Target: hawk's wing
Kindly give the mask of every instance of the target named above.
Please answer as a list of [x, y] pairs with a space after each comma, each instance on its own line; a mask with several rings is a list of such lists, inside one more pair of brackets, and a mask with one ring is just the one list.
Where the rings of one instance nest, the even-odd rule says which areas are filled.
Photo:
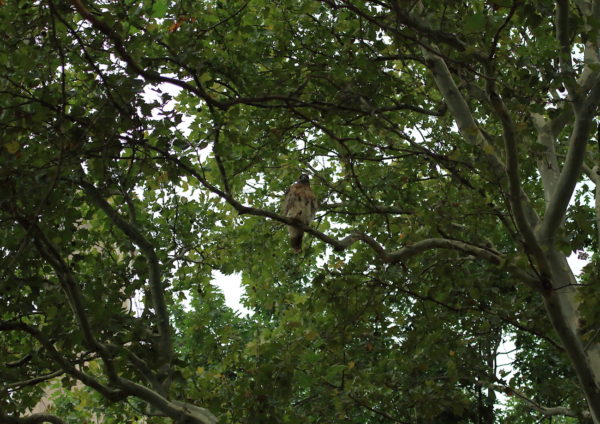
[[318, 208], [318, 202], [312, 190], [310, 190], [310, 192], [312, 195], [311, 199], [310, 200], [310, 214], [311, 220], [314, 219], [316, 212]]
[[289, 217], [297, 219], [307, 224], [313, 219], [316, 212], [317, 206], [315, 195], [308, 184], [295, 183], [288, 189], [282, 205], [282, 213]]
[[289, 211], [290, 205], [290, 197], [289, 195], [291, 187], [288, 187], [285, 192], [284, 194], [283, 201], [281, 207], [281, 213], [285, 216], [287, 216]]

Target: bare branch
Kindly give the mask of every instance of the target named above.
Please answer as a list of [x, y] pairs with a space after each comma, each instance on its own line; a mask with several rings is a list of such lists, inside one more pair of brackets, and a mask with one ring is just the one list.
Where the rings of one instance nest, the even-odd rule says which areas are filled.
[[511, 396], [513, 396], [523, 401], [526, 406], [538, 412], [547, 417], [556, 416], [564, 416], [578, 418], [582, 418], [582, 415], [575, 412], [565, 407], [548, 407], [544, 406], [527, 396], [522, 392], [514, 388], [507, 385], [477, 381], [474, 383], [480, 386], [489, 388], [495, 391]]

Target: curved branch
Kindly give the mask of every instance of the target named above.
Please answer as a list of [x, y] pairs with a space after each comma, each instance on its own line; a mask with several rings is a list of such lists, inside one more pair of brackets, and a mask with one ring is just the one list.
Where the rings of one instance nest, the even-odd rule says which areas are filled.
[[16, 391], [17, 390], [27, 386], [32, 386], [37, 384], [43, 382], [47, 381], [64, 374], [64, 370], [58, 370], [48, 374], [32, 378], [25, 380], [12, 383], [5, 386], [10, 390]]
[[266, 210], [243, 205], [230, 194], [226, 193], [210, 183], [190, 165], [178, 158], [158, 148], [149, 147], [165, 156], [165, 158], [175, 163], [195, 178], [206, 188], [223, 199], [235, 209], [240, 215], [246, 214], [265, 217], [288, 225], [295, 226], [301, 229], [333, 247], [337, 251], [344, 251], [359, 240], [370, 246], [381, 261], [385, 263], [394, 264], [428, 250], [439, 249], [447, 249], [454, 250], [477, 257], [497, 266], [504, 266], [507, 271], [519, 278], [527, 284], [536, 289], [540, 289], [540, 282], [537, 277], [510, 263], [505, 256], [498, 252], [482, 248], [478, 246], [457, 240], [438, 238], [426, 239], [404, 247], [395, 252], [389, 252], [372, 237], [361, 232], [354, 232], [340, 240], [331, 237], [294, 219]]
[[83, 180], [79, 180], [78, 183], [95, 205], [99, 207], [116, 226], [138, 246], [145, 257], [149, 268], [149, 281], [153, 304], [157, 317], [157, 325], [160, 336], [161, 354], [161, 363], [170, 366], [173, 350], [173, 346], [169, 316], [161, 280], [161, 271], [159, 261], [152, 243], [146, 239], [134, 224], [126, 221], [102, 196], [98, 190], [91, 184]]
[[[63, 369], [58, 369], [58, 370], [42, 375], [30, 378], [26, 380], [18, 381], [6, 384], [5, 388], [1, 389], [0, 390], [8, 390], [9, 392], [13, 392], [21, 389], [27, 386], [33, 386], [47, 381], [55, 378], [66, 373]], [[82, 356], [76, 361], [72, 361], [72, 365], [80, 365], [82, 364], [98, 358], [97, 356], [92, 357]]]
[[161, 411], [161, 412], [179, 422], [206, 424], [215, 424], [218, 420], [209, 410], [187, 403], [176, 401], [171, 401], [162, 396], [158, 393], [134, 382], [123, 378], [119, 378], [118, 384], [130, 393], [147, 402]]
[[530, 398], [520, 391], [507, 385], [476, 381], [475, 384], [484, 387], [489, 388], [495, 391], [511, 396], [513, 396], [523, 401], [527, 407], [538, 412], [547, 417], [556, 416], [562, 416], [578, 418], [582, 418], [582, 414], [577, 414], [576, 412], [565, 407], [549, 407], [541, 405], [540, 403]]

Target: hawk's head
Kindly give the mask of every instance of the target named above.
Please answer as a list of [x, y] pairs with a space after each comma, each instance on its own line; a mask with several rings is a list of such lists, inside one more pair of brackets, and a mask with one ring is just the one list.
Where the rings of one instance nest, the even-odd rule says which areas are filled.
[[304, 174], [301, 174], [298, 180], [299, 183], [308, 184], [309, 184], [309, 176], [310, 175], [302, 173]]

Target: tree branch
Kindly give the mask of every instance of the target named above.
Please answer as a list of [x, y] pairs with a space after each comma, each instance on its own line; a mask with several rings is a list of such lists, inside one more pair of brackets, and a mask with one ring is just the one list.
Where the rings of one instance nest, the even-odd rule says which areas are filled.
[[155, 310], [157, 318], [157, 325], [160, 337], [160, 359], [162, 364], [170, 366], [173, 353], [173, 345], [168, 311], [164, 294], [159, 261], [152, 243], [146, 239], [134, 224], [127, 221], [105, 200], [97, 189], [91, 184], [81, 179], [77, 182], [95, 205], [99, 207], [116, 226], [138, 246], [146, 259], [149, 272], [149, 283], [152, 296], [153, 306]]
[[540, 174], [546, 202], [549, 201], [558, 180], [560, 174], [560, 170], [556, 153], [555, 145], [556, 137], [552, 130], [551, 122], [547, 120], [540, 114], [534, 113], [530, 116], [537, 131], [537, 142], [545, 147], [537, 164], [538, 170]]
[[[510, 205], [516, 225], [525, 242], [525, 250], [533, 255], [539, 268], [543, 276], [550, 276], [550, 268], [544, 252], [535, 236], [531, 218], [533, 209], [527, 204], [527, 198], [522, 190], [519, 172], [518, 149], [518, 137], [513, 120], [504, 103], [495, 90], [494, 84], [492, 79], [488, 79], [486, 83], [487, 90], [490, 102], [502, 126], [502, 132], [504, 143], [506, 163], [505, 167], [508, 183], [508, 196]], [[533, 224], [537, 223], [535, 219]]]
[[572, 60], [571, 53], [572, 47], [569, 38], [569, 30], [568, 26], [569, 12], [569, 0], [557, 0], [556, 3], [555, 24], [556, 28], [556, 37], [560, 45], [559, 56], [559, 61], [561, 73], [570, 98], [571, 100], [575, 100], [578, 96], [578, 85], [574, 77], [574, 71], [572, 65]]
[[6, 387], [15, 391], [24, 387], [36, 385], [36, 384], [47, 381], [64, 374], [64, 370], [58, 370], [48, 374], [28, 379], [29, 380], [18, 381], [7, 385]]
[[79, 380], [84, 384], [95, 390], [106, 398], [111, 401], [120, 401], [128, 396], [125, 392], [108, 387], [101, 383], [93, 377], [84, 373], [78, 369], [55, 349], [52, 342], [41, 332], [34, 327], [21, 322], [5, 321], [0, 323], [0, 331], [21, 331], [29, 334], [39, 342], [43, 346], [50, 356], [66, 373]]
[[230, 194], [224, 192], [211, 184], [191, 166], [174, 156], [157, 148], [150, 147], [154, 150], [159, 152], [182, 168], [199, 181], [203, 186], [223, 199], [235, 209], [238, 213], [266, 217], [282, 223], [300, 228], [333, 247], [337, 251], [344, 251], [356, 242], [361, 241], [370, 246], [380, 260], [385, 263], [394, 264], [428, 250], [439, 249], [446, 249], [459, 251], [479, 258], [498, 266], [502, 265], [508, 271], [535, 289], [540, 289], [539, 280], [536, 276], [525, 271], [517, 266], [507, 262], [506, 257], [498, 252], [482, 248], [478, 246], [455, 240], [439, 238], [422, 240], [395, 252], [388, 252], [372, 237], [361, 232], [353, 232], [341, 240], [335, 239], [311, 227], [291, 218], [269, 211], [244, 205], [238, 201]]
[[157, 392], [163, 396], [165, 396], [166, 392], [165, 388], [157, 378], [156, 373], [146, 362], [125, 346], [120, 346], [112, 344], [107, 344], [107, 347], [117, 352], [122, 352], [128, 357], [131, 362], [139, 371], [139, 375], [151, 385]]
[[60, 254], [58, 249], [46, 236], [37, 223], [28, 221], [23, 217], [17, 217], [18, 222], [25, 228], [31, 229], [33, 233], [35, 246], [40, 254], [51, 266], [54, 270], [68, 299], [86, 344], [100, 354], [110, 379], [114, 376], [114, 370], [110, 356], [105, 346], [97, 340], [92, 330], [84, 305], [83, 297], [79, 285], [68, 266]]
[[207, 424], [215, 424], [218, 420], [209, 410], [186, 403], [177, 401], [170, 401], [156, 392], [127, 379], [119, 378], [118, 384], [130, 393], [147, 402], [161, 411], [161, 412], [179, 422]]
[[508, 163], [504, 164], [495, 152], [494, 148], [486, 139], [480, 130], [471, 113], [470, 109], [455, 83], [450, 72], [441, 56], [427, 49], [421, 48], [426, 62], [433, 75], [438, 89], [447, 103], [461, 134], [467, 142], [479, 148], [495, 178], [502, 187], [508, 185], [508, 190], [510, 202], [518, 229], [525, 242], [526, 250], [532, 250], [542, 274], [549, 275], [547, 262], [534, 234], [532, 229], [539, 223], [539, 219], [534, 209], [528, 206], [530, 202], [528, 197], [522, 189], [518, 176], [518, 165], [516, 159], [516, 144], [514, 126], [503, 104], [497, 95], [490, 96], [490, 100], [496, 103], [495, 108], [503, 126]]
[[526, 406], [538, 412], [547, 417], [554, 416], [564, 416], [578, 418], [582, 418], [581, 414], [578, 414], [571, 410], [565, 407], [548, 407], [544, 406], [530, 398], [520, 391], [507, 385], [497, 384], [479, 381], [476, 381], [475, 384], [484, 387], [492, 389], [495, 391], [509, 395], [515, 396], [524, 402]]
[[113, 44], [120, 58], [125, 61], [130, 68], [137, 74], [149, 81], [159, 83], [163, 82], [172, 84], [181, 88], [198, 96], [211, 105], [219, 107], [223, 105], [212, 98], [200, 87], [194, 86], [184, 81], [175, 78], [163, 76], [156, 72], [147, 70], [140, 66], [129, 53], [126, 49], [122, 38], [105, 23], [97, 17], [83, 4], [82, 0], [72, 0], [71, 3], [75, 8], [79, 14], [95, 28], [104, 34]]
[[[30, 334], [44, 347], [53, 360], [61, 366], [65, 372], [97, 391], [111, 401], [119, 401], [131, 395], [135, 396], [149, 403], [170, 417], [183, 422], [206, 424], [215, 424], [218, 419], [209, 411], [191, 404], [175, 401], [170, 401], [156, 392], [125, 378], [115, 376], [114, 383], [124, 390], [115, 390], [107, 387], [92, 377], [79, 370], [57, 352], [51, 341], [47, 339], [43, 333], [31, 326], [20, 322], [6, 321], [0, 323], [0, 331], [21, 331]], [[26, 421], [31, 422], [44, 422], [42, 421]], [[21, 424], [18, 420], [13, 422]], [[60, 421], [49, 421], [55, 423]]]
[[555, 189], [546, 208], [543, 221], [538, 233], [541, 242], [552, 242], [557, 230], [561, 225], [565, 215], [570, 200], [581, 171], [584, 159], [587, 143], [593, 120], [600, 102], [600, 76], [597, 76], [594, 84], [588, 96], [579, 104], [575, 104], [575, 121], [573, 130], [571, 135], [566, 159]]
[[31, 414], [33, 415], [19, 417], [11, 416], [0, 413], [0, 422], [4, 424], [39, 424], [44, 423], [61, 424], [65, 424], [67, 422], [56, 416], [48, 414]]

